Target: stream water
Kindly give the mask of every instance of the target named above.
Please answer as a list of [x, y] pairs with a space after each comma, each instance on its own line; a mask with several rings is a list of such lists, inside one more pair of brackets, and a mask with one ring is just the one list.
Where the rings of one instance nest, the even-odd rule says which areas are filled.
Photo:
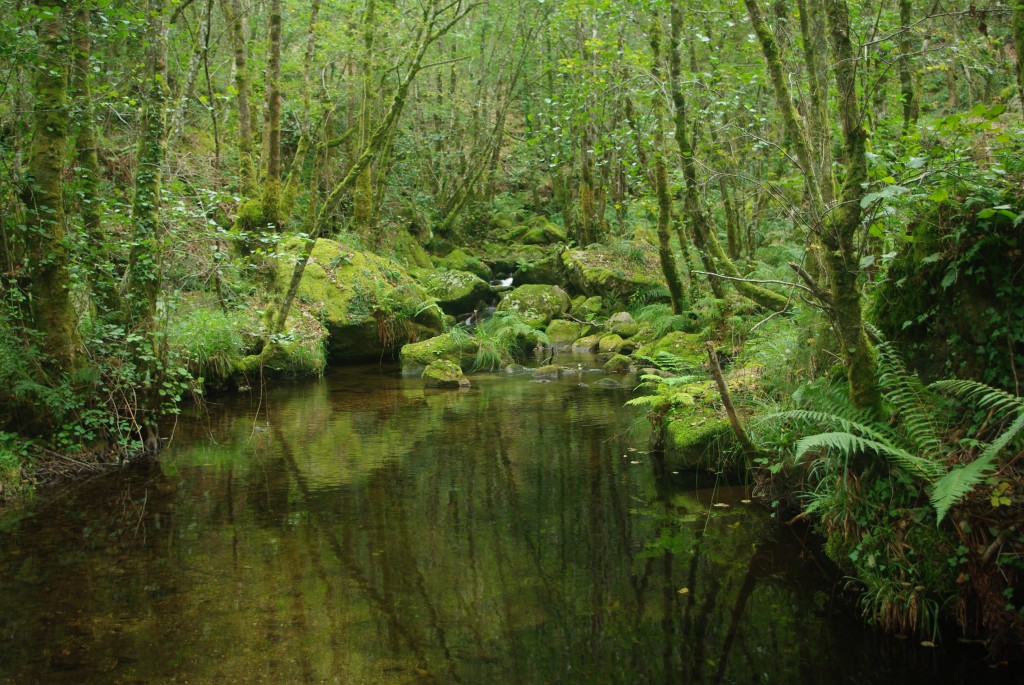
[[901, 683], [993, 683], [1004, 675], [983, 666], [980, 652], [921, 648], [915, 640], [885, 641], [872, 634], [834, 594], [837, 573], [815, 561], [796, 531], [777, 525], [743, 488], [673, 472], [644, 451], [646, 437], [629, 432], [628, 391], [597, 387], [582, 358], [581, 373], [545, 384], [525, 375], [479, 374], [468, 391], [425, 391], [420, 381], [377, 366], [333, 370], [322, 380], [218, 399], [182, 417], [159, 464], [81, 483], [0, 519], [0, 683]]

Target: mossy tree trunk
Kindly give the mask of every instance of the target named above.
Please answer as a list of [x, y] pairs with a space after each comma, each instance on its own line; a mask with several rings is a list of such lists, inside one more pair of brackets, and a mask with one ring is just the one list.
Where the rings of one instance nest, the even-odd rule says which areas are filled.
[[831, 188], [823, 192], [823, 186], [832, 183], [831, 175], [825, 178], [820, 177], [822, 165], [812, 153], [812, 136], [797, 111], [783, 66], [778, 44], [763, 18], [757, 0], [744, 0], [767, 66], [779, 108], [797, 160], [804, 173], [812, 239], [822, 245], [821, 255], [827, 282], [825, 288], [812, 284], [835, 325], [849, 382], [851, 398], [858, 407], [878, 406], [879, 398], [875, 364], [863, 323], [859, 271], [855, 240], [861, 225], [861, 202], [867, 177], [866, 154], [866, 134], [858, 101], [857, 78], [858, 61], [850, 37], [849, 12], [845, 0], [823, 0], [837, 94], [836, 106], [840, 116], [844, 142], [840, 161], [846, 172], [838, 204], [827, 208], [824, 198], [832, 196]]
[[109, 237], [104, 234], [102, 223], [103, 204], [99, 192], [100, 172], [90, 84], [92, 71], [91, 58], [91, 24], [89, 4], [82, 2], [76, 11], [74, 20], [73, 69], [70, 81], [73, 103], [72, 119], [75, 132], [75, 158], [78, 204], [83, 230], [92, 249], [86, 267], [95, 305], [102, 314], [117, 312], [121, 306], [109, 253]]
[[270, 0], [269, 11], [268, 52], [265, 89], [266, 93], [266, 101], [264, 123], [264, 144], [265, 158], [263, 166], [263, 176], [261, 204], [262, 208], [262, 223], [267, 226], [272, 226], [277, 230], [281, 229], [280, 203], [281, 189], [281, 59], [282, 17], [281, 0]]
[[246, 36], [247, 32], [246, 19], [240, 0], [221, 0], [223, 9], [234, 54], [234, 82], [238, 127], [236, 142], [237, 146], [239, 182], [239, 193], [244, 197], [250, 197], [255, 191], [255, 176], [250, 105], [249, 100], [249, 75], [247, 61]]
[[125, 296], [130, 323], [144, 330], [151, 328], [155, 317], [157, 300], [162, 278], [161, 260], [163, 231], [161, 225], [162, 167], [165, 161], [167, 145], [166, 135], [168, 90], [166, 81], [167, 63], [167, 33], [165, 0], [150, 0], [148, 13], [150, 22], [147, 64], [147, 86], [141, 123], [142, 128], [138, 146], [132, 214], [133, 241], [129, 256], [127, 286]]
[[25, 184], [22, 195], [26, 210], [25, 240], [30, 280], [31, 305], [30, 310], [34, 326], [41, 334], [40, 346], [59, 368], [67, 370], [74, 366], [79, 343], [76, 312], [71, 299], [70, 259], [66, 237], [62, 174], [65, 162], [70, 121], [66, 89], [68, 43], [64, 24], [66, 4], [58, 0], [39, 0], [37, 7], [40, 19], [36, 28], [38, 39], [38, 59], [34, 81], [33, 129]]
[[[657, 224], [658, 248], [660, 265], [669, 291], [671, 304], [674, 314], [681, 314], [688, 306], [689, 297], [679, 276], [675, 259], [671, 247], [672, 206], [667, 167], [665, 156], [666, 148], [663, 117], [664, 107], [661, 93], [656, 91], [653, 98], [654, 127], [653, 159], [655, 188], [659, 207]], [[650, 41], [653, 59], [652, 74], [656, 81], [661, 81], [661, 38], [662, 34], [660, 13], [655, 13], [652, 19], [650, 34]]]
[[[903, 133], [905, 134], [916, 124], [919, 114], [919, 97], [915, 84], [915, 80], [911, 62], [911, 53], [913, 49], [911, 24], [913, 19], [911, 0], [899, 0], [901, 30], [898, 36], [899, 58], [898, 66], [903, 110]], [[1019, 50], [1022, 46], [1018, 44], [1018, 64], [1020, 59]], [[1014, 16], [1021, 11], [1017, 9]]]
[[1012, 28], [1013, 42], [1016, 54], [1016, 77], [1018, 88], [1018, 95], [1020, 99], [1022, 109], [1024, 109], [1024, 3], [1020, 0], [1016, 0], [1013, 11], [1012, 20]]
[[[363, 21], [363, 44], [364, 54], [360, 64], [362, 84], [360, 101], [359, 140], [361, 150], [365, 148], [373, 134], [371, 122], [373, 97], [372, 86], [373, 52], [376, 34], [376, 0], [367, 0]], [[356, 179], [353, 194], [353, 222], [356, 231], [365, 235], [371, 232], [374, 213], [374, 198], [372, 165], [368, 165]]]
[[[731, 278], [737, 292], [760, 305], [779, 312], [788, 306], [788, 297], [743, 280], [742, 275], [724, 250], [718, 238], [716, 228], [709, 219], [699, 191], [694, 149], [691, 140], [686, 101], [680, 84], [681, 66], [679, 46], [682, 35], [683, 16], [678, 0], [673, 0], [671, 7], [672, 39], [670, 65], [670, 89], [674, 106], [675, 137], [680, 153], [685, 185], [684, 195], [686, 212], [690, 220], [693, 236], [708, 271], [715, 275], [720, 271]], [[718, 279], [712, 275], [710, 283], [715, 296], [721, 298], [723, 291]]]
[[877, 383], [876, 365], [863, 324], [860, 288], [858, 281], [859, 269], [855, 239], [861, 225], [861, 204], [867, 179], [866, 134], [859, 109], [857, 85], [857, 62], [850, 36], [849, 12], [846, 0], [825, 0], [840, 119], [844, 138], [843, 159], [846, 175], [843, 181], [839, 206], [829, 213], [821, 234], [829, 277], [835, 321], [849, 381], [852, 401], [858, 407], [875, 407], [881, 401]]

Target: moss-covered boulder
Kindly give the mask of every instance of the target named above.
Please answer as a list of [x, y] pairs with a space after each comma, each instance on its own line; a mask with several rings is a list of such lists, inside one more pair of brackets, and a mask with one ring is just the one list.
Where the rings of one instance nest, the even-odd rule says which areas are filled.
[[404, 345], [401, 349], [399, 356], [403, 374], [410, 375], [419, 375], [427, 366], [436, 361], [442, 360], [454, 363], [463, 368], [469, 368], [475, 361], [478, 348], [477, 342], [472, 338], [464, 334], [454, 334], [450, 332], [429, 339]]
[[620, 354], [614, 354], [602, 367], [606, 373], [613, 374], [618, 374], [625, 373], [629, 370], [632, 363], [630, 357]]
[[566, 242], [567, 238], [565, 230], [541, 215], [533, 218], [525, 225], [514, 227], [506, 236], [507, 241], [525, 245], [547, 245]]
[[437, 303], [446, 314], [460, 314], [483, 308], [491, 294], [491, 288], [489, 284], [474, 274], [466, 271], [440, 269], [431, 271], [423, 270], [415, 270], [410, 273], [429, 295], [437, 300]]
[[555, 319], [549, 323], [545, 332], [547, 336], [549, 344], [557, 350], [564, 350], [572, 347], [574, 342], [583, 334], [584, 329], [584, 325], [579, 323], [562, 319]]
[[602, 335], [589, 335], [575, 341], [572, 346], [572, 351], [593, 351], [597, 349]]
[[505, 295], [497, 307], [498, 311], [516, 311], [528, 325], [538, 329], [546, 327], [553, 319], [564, 316], [571, 306], [571, 302], [566, 292], [557, 286], [531, 284], [518, 287]]
[[601, 296], [604, 300], [624, 303], [632, 296], [640, 292], [657, 293], [665, 289], [656, 250], [645, 243], [635, 243], [629, 250], [615, 252], [601, 245], [592, 245], [584, 249], [567, 249], [560, 253], [561, 264], [569, 285], [576, 290], [589, 296]]
[[709, 467], [714, 465], [716, 457], [720, 455], [724, 449], [732, 444], [733, 434], [728, 418], [718, 406], [718, 390], [712, 381], [700, 381], [686, 386], [685, 391], [694, 400], [691, 405], [674, 409], [667, 413], [662, 424], [662, 432], [667, 455], [672, 463], [690, 467]]
[[438, 266], [452, 270], [468, 272], [473, 274], [485, 281], [489, 281], [493, 275], [491, 269], [483, 260], [460, 249], [455, 249], [450, 252], [443, 258], [437, 261]]
[[598, 349], [601, 353], [612, 354], [617, 354], [622, 348], [624, 344], [624, 341], [622, 337], [616, 334], [608, 334], [601, 337], [598, 344]]
[[706, 359], [706, 351], [704, 345], [704, 338], [698, 334], [674, 331], [651, 343], [643, 345], [637, 350], [636, 355], [651, 359], [655, 358], [659, 352], [667, 352], [681, 358], [688, 364], [695, 367], [701, 367]]
[[558, 248], [533, 245], [494, 243], [486, 243], [481, 249], [481, 256], [490, 266], [496, 274], [507, 274], [513, 276], [516, 284], [538, 284], [559, 285], [565, 287], [566, 283], [558, 255]]
[[[327, 352], [330, 359], [341, 362], [377, 359], [405, 343], [440, 332], [442, 325], [440, 316], [426, 291], [412, 280], [404, 268], [391, 260], [369, 253], [346, 249], [336, 241], [320, 239], [316, 243], [304, 271], [297, 294], [295, 311], [306, 310], [312, 313], [322, 322], [328, 333]], [[293, 270], [293, 259], [282, 257], [272, 263], [274, 289], [280, 294], [289, 288]], [[297, 252], [298, 243], [292, 240], [283, 247], [284, 254]]]
[[584, 321], [593, 321], [600, 314], [603, 304], [603, 298], [599, 296], [592, 296], [588, 297], [584, 295], [573, 300], [572, 311], [574, 318]]
[[326, 345], [327, 333], [315, 318], [301, 311], [298, 317], [290, 317], [288, 321], [292, 324], [286, 332], [286, 341], [267, 345], [258, 353], [243, 357], [235, 364], [231, 374], [231, 380], [236, 386], [251, 385], [260, 378], [279, 379], [295, 379], [317, 377], [323, 374], [326, 366]]
[[461, 389], [470, 387], [470, 382], [465, 378], [461, 367], [457, 363], [442, 359], [431, 362], [426, 366], [421, 376], [425, 386], [429, 388], [452, 389]]
[[409, 232], [403, 229], [396, 231], [394, 248], [397, 261], [402, 264], [408, 269], [416, 268], [425, 269], [430, 269], [434, 266], [431, 258], [419, 241], [414, 238]]

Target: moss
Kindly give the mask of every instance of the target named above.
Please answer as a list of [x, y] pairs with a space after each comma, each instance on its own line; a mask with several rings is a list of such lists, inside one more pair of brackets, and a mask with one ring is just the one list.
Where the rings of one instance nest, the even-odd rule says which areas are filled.
[[491, 293], [490, 285], [474, 274], [465, 271], [441, 269], [432, 271], [422, 270], [412, 270], [412, 275], [424, 288], [429, 295], [437, 300], [437, 303], [446, 314], [462, 314], [482, 307]]
[[546, 327], [553, 319], [564, 315], [568, 312], [571, 302], [567, 294], [557, 286], [531, 284], [521, 286], [506, 294], [497, 307], [498, 311], [516, 311], [528, 325], [538, 329]]
[[611, 374], [615, 374], [626, 373], [629, 369], [632, 363], [630, 357], [620, 354], [615, 354], [602, 367], [605, 372]]
[[592, 351], [597, 349], [602, 335], [590, 335], [576, 340], [572, 347], [573, 351]]
[[578, 300], [574, 300], [573, 306], [571, 310], [575, 318], [586, 321], [592, 321], [600, 314], [603, 304], [603, 298], [599, 296], [581, 296]]
[[423, 368], [435, 361], [443, 360], [458, 364], [461, 368], [470, 368], [475, 361], [478, 345], [475, 340], [463, 334], [457, 335], [449, 332], [423, 341], [407, 344], [402, 347], [399, 355], [403, 373], [421, 373]]
[[546, 334], [551, 345], [558, 349], [565, 349], [571, 347], [576, 340], [581, 336], [584, 330], [584, 325], [571, 321], [560, 319], [555, 319], [550, 322], [546, 330]]
[[631, 338], [637, 335], [640, 330], [640, 326], [635, 323], [617, 323], [612, 327], [613, 332], [625, 339]]
[[[422, 336], [424, 332], [439, 332], [443, 324], [440, 311], [431, 306], [432, 300], [423, 288], [413, 281], [403, 267], [393, 261], [370, 253], [346, 249], [335, 241], [322, 239], [317, 241], [304, 271], [296, 299], [322, 321], [329, 334], [328, 356], [339, 361], [355, 361], [381, 357], [386, 351]], [[275, 287], [280, 293], [286, 290], [291, 278], [291, 259], [280, 259], [275, 265]], [[284, 245], [284, 252], [293, 251], [295, 242]]]
[[[699, 401], [692, 406], [670, 412], [663, 421], [662, 429], [666, 452], [674, 463], [678, 462], [690, 467], [712, 466], [715, 460], [732, 436], [732, 429], [727, 417], [721, 415], [707, 402]], [[708, 398], [713, 391], [707, 383], [702, 393]]]
[[704, 339], [701, 335], [697, 334], [674, 331], [653, 342], [640, 347], [637, 351], [636, 356], [641, 356], [652, 359], [660, 352], [666, 352], [676, 355], [692, 366], [698, 367], [704, 364], [706, 352], [704, 346]]
[[621, 254], [598, 244], [584, 249], [563, 250], [560, 255], [561, 265], [569, 284], [578, 291], [589, 296], [601, 296], [607, 302], [612, 301], [624, 304], [632, 295], [648, 289], [664, 287], [656, 251], [644, 244], [636, 244], [635, 253], [631, 251]]
[[547, 365], [545, 366], [541, 366], [534, 370], [532, 374], [534, 378], [546, 380], [552, 380], [556, 379], [560, 376], [561, 370], [557, 365]]
[[598, 344], [599, 352], [616, 354], [622, 349], [624, 342], [623, 338], [616, 334], [609, 334], [601, 337]]
[[239, 376], [249, 379], [257, 377], [295, 379], [321, 376], [326, 368], [326, 355], [323, 339], [302, 339], [295, 341], [268, 345], [258, 354], [243, 357], [236, 365], [233, 375], [237, 380]]
[[472, 273], [485, 281], [489, 281], [493, 276], [490, 268], [480, 259], [467, 253], [460, 249], [455, 249], [442, 259], [438, 261], [438, 266], [452, 270], [461, 271]]
[[396, 233], [394, 247], [397, 261], [408, 268], [432, 269], [434, 265], [429, 255], [420, 243], [407, 230], [399, 229]]
[[470, 384], [463, 374], [462, 368], [456, 363], [443, 359], [433, 361], [427, 365], [421, 376], [425, 386], [429, 388], [438, 388], [453, 389], [468, 388]]

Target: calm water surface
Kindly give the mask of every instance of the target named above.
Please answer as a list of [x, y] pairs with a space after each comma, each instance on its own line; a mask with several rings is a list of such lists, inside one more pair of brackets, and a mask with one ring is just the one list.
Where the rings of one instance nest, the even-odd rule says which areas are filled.
[[1004, 677], [982, 666], [979, 655], [918, 648], [913, 642], [885, 643], [863, 628], [833, 596], [836, 573], [815, 563], [793, 530], [779, 528], [739, 487], [709, 486], [665, 467], [644, 451], [645, 437], [626, 432], [633, 417], [622, 407], [627, 391], [595, 387], [592, 373], [541, 384], [526, 375], [477, 375], [469, 392], [433, 392], [385, 367], [338, 369], [319, 382], [270, 389], [263, 395], [220, 398], [179, 422], [159, 466], [82, 484], [0, 519], [0, 683], [972, 683]]

